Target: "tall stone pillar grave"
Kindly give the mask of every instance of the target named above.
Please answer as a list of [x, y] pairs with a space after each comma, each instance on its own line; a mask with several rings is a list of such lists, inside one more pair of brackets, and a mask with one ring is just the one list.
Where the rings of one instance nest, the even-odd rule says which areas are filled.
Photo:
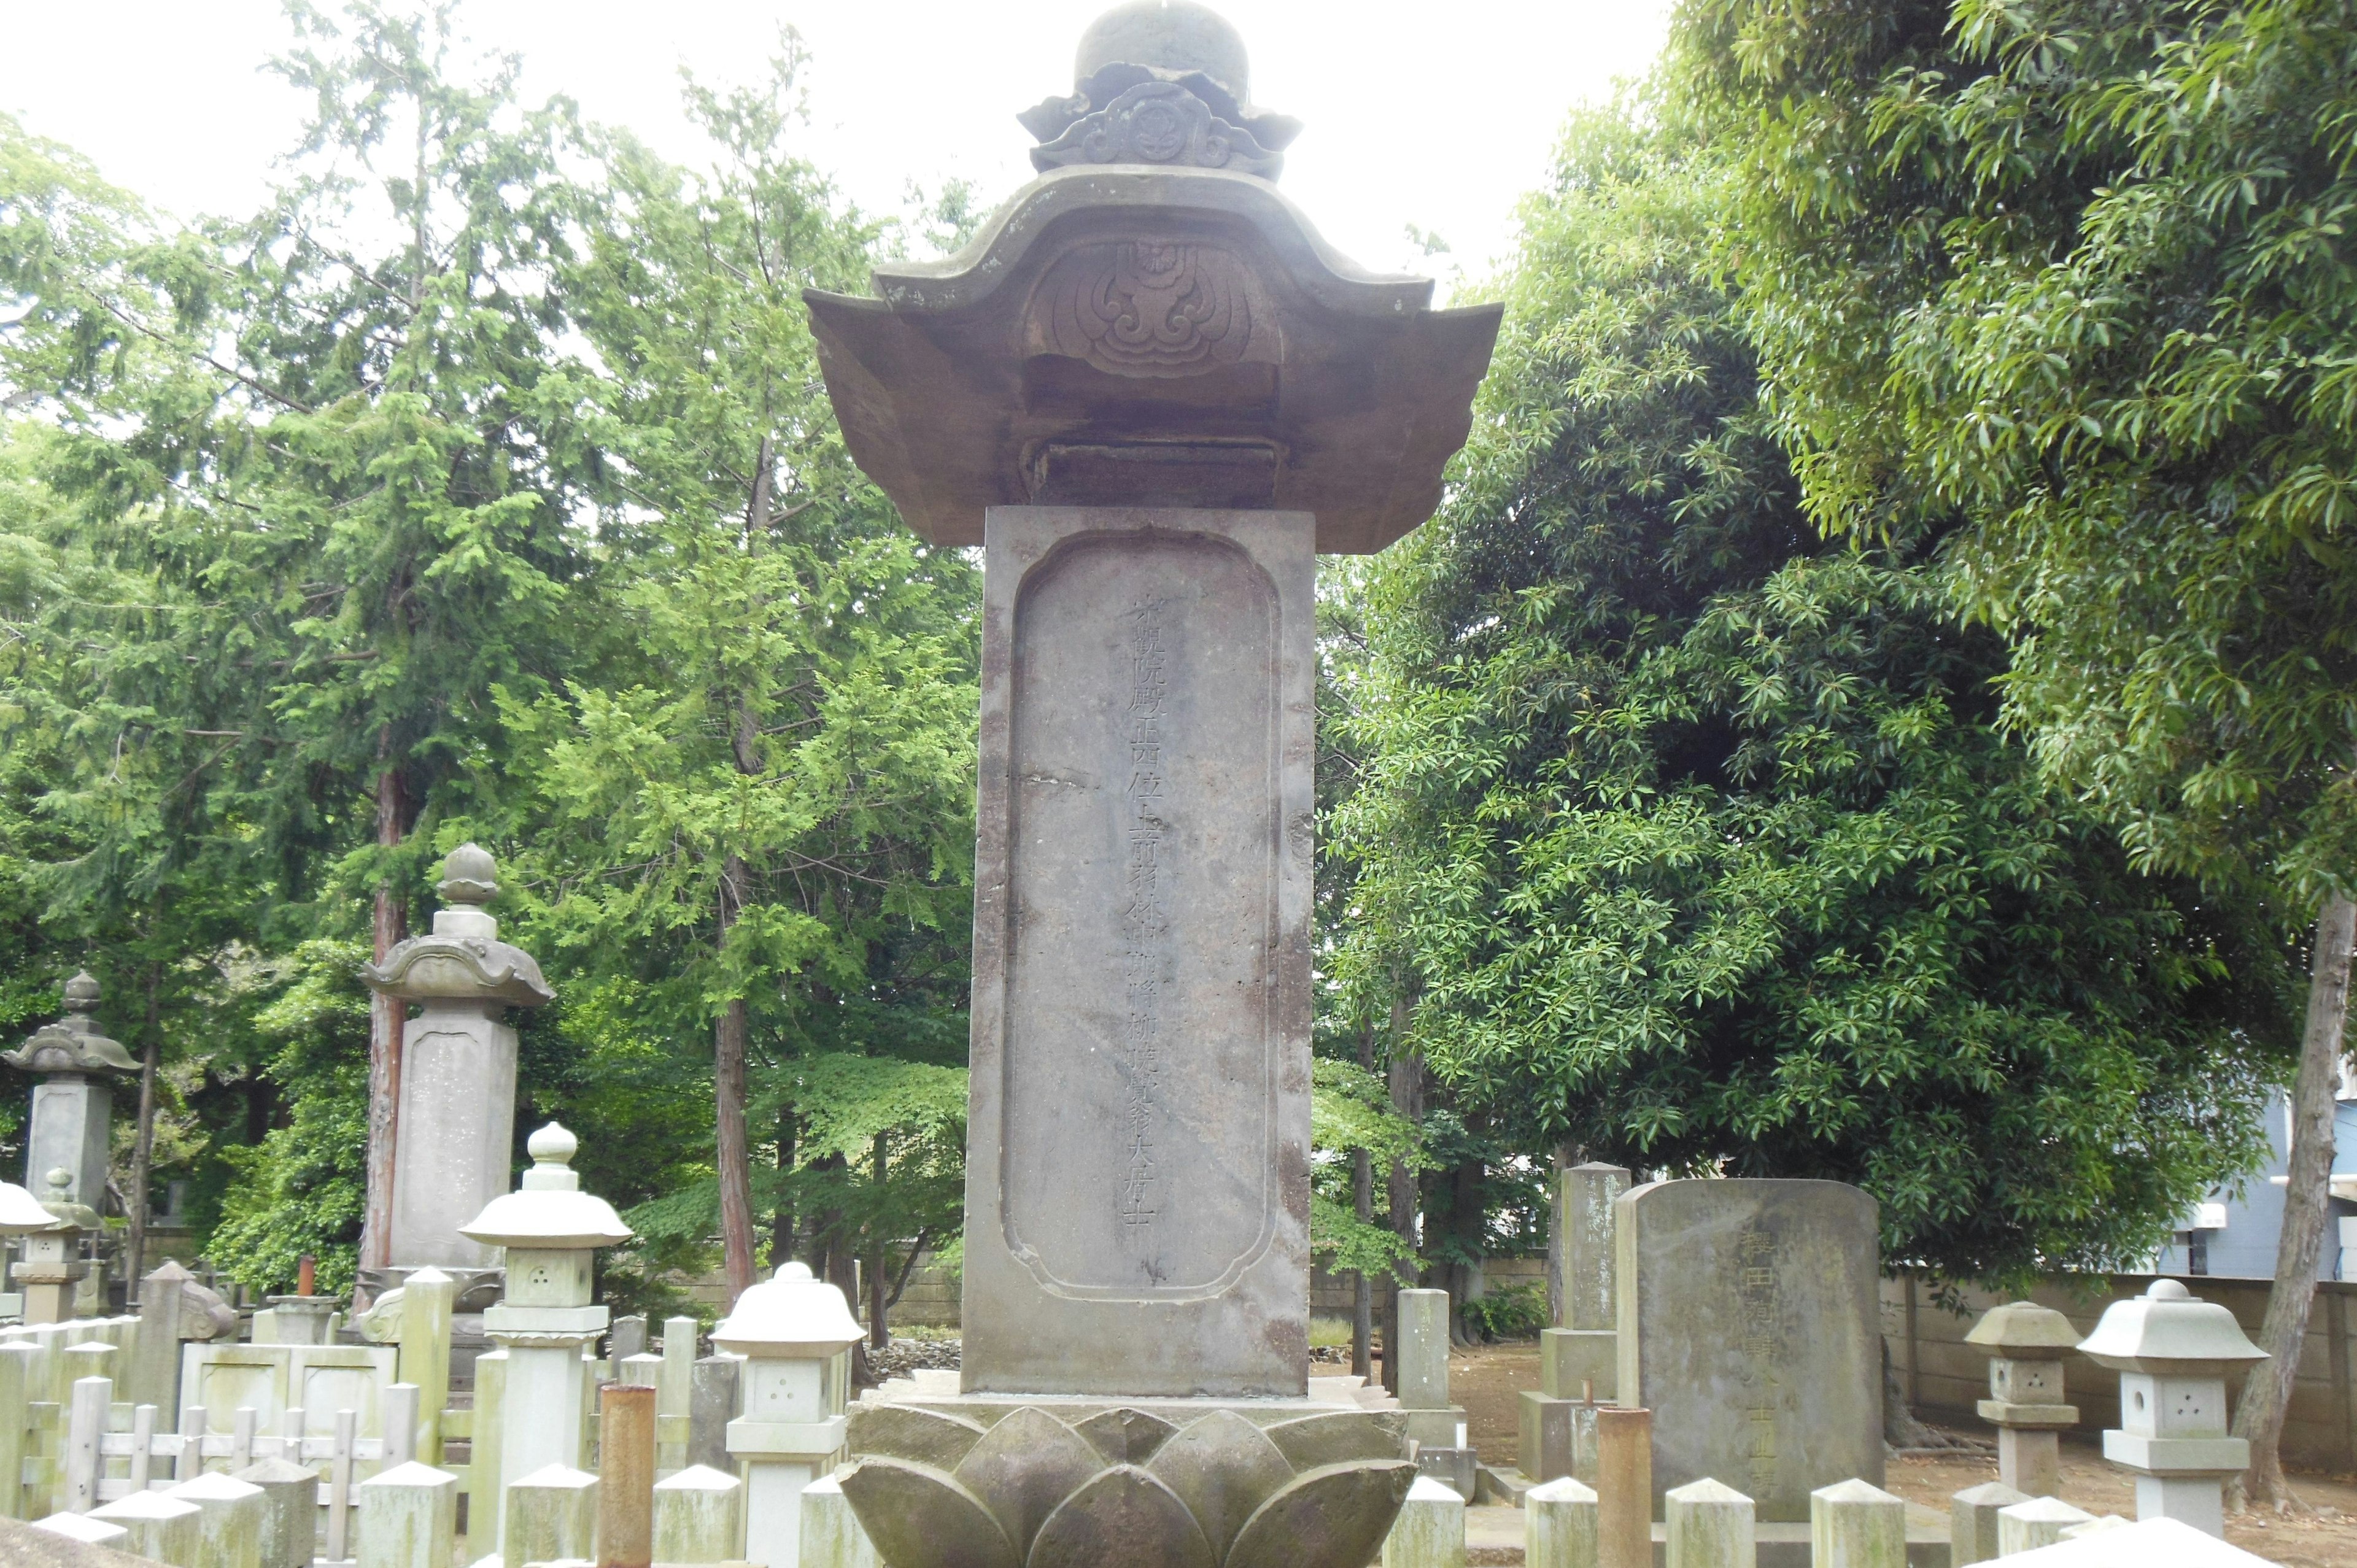
[[1805, 1521], [1813, 1490], [1852, 1479], [1879, 1487], [1884, 1470], [1877, 1205], [1859, 1188], [1826, 1181], [1736, 1178], [1668, 1181], [1636, 1187], [1618, 1199], [1619, 1403], [1652, 1411], [1652, 1485], [1657, 1519], [1663, 1492], [1710, 1477], [1751, 1497], [1762, 1521]]
[[33, 1091], [26, 1143], [26, 1188], [45, 1193], [50, 1171], [61, 1168], [69, 1172], [68, 1198], [102, 1210], [111, 1150], [112, 1079], [138, 1069], [124, 1046], [101, 1033], [92, 1016], [102, 997], [98, 982], [85, 971], [66, 981], [62, 990], [65, 1017], [34, 1033], [16, 1050], [0, 1057], [10, 1066], [39, 1077]]
[[490, 1263], [489, 1249], [461, 1233], [464, 1226], [507, 1189], [514, 1127], [517, 1035], [502, 1019], [507, 1006], [541, 1006], [554, 995], [533, 958], [498, 938], [498, 921], [483, 908], [497, 892], [495, 862], [489, 853], [469, 843], [449, 854], [438, 890], [447, 905], [434, 915], [432, 932], [401, 942], [377, 965], [363, 966], [364, 978], [379, 993], [420, 1004], [421, 1012], [405, 1023], [394, 1138], [395, 1155], [389, 1256], [396, 1273], [429, 1264], [449, 1271], [479, 1271]]

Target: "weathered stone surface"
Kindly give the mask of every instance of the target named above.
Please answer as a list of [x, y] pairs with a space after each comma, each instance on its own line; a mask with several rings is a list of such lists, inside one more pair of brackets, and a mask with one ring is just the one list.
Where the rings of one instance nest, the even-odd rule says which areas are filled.
[[1550, 1328], [1541, 1332], [1541, 1391], [1555, 1399], [1609, 1402], [1616, 1397], [1619, 1374], [1618, 1332], [1583, 1329]]
[[1245, 1522], [1230, 1551], [1223, 1568], [1362, 1568], [1379, 1551], [1416, 1477], [1414, 1466], [1401, 1458], [1328, 1466], [1303, 1472], [1259, 1507]]
[[502, 1512], [501, 1556], [509, 1563], [526, 1563], [571, 1557], [587, 1557], [593, 1554], [598, 1512], [599, 1477], [588, 1472], [553, 1464], [509, 1485]]
[[849, 1410], [847, 1446], [854, 1455], [882, 1455], [952, 1472], [982, 1438], [985, 1429], [977, 1422], [921, 1407], [904, 1404], [862, 1404]]
[[1651, 1522], [1658, 1492], [1653, 1484], [1652, 1453], [1653, 1415], [1648, 1409], [1604, 1408], [1598, 1410], [1598, 1461], [1595, 1488], [1598, 1495], [1598, 1562], [1600, 1568], [1652, 1568]]
[[413, 1461], [394, 1466], [358, 1485], [358, 1568], [454, 1568], [457, 1485], [455, 1476]]
[[1953, 1494], [1951, 1508], [1951, 1568], [1968, 1568], [1972, 1564], [1998, 1557], [1998, 1514], [2003, 1509], [2029, 1500], [2028, 1496], [2001, 1481], [1983, 1484]]
[[1861, 1479], [1854, 1478], [1813, 1490], [1810, 1495], [1812, 1568], [1906, 1568], [1905, 1501]]
[[1574, 1402], [1524, 1390], [1518, 1395], [1520, 1468], [1524, 1476], [1540, 1483], [1574, 1474]]
[[1213, 1549], [1215, 1560], [1222, 1559], [1249, 1516], [1293, 1477], [1293, 1466], [1258, 1426], [1230, 1412], [1217, 1412], [1190, 1423], [1162, 1444], [1148, 1469], [1180, 1498]]
[[1381, 1568], [1464, 1568], [1467, 1559], [1466, 1530], [1467, 1500], [1450, 1488], [1428, 1477], [1419, 1477], [1410, 1488], [1382, 1549]]
[[1290, 514], [997, 507], [989, 515], [962, 1380], [968, 1392], [1300, 1397], [1307, 1366], [1312, 558], [1308, 519]]
[[1715, 1480], [1706, 1478], [1665, 1492], [1665, 1568], [1753, 1568], [1757, 1554], [1754, 1505], [1749, 1498]]
[[1706, 1476], [1719, 1477], [1752, 1497], [1763, 1521], [1809, 1518], [1811, 1491], [1843, 1479], [1878, 1483], [1884, 1475], [1876, 1204], [1854, 1187], [1818, 1181], [1718, 1179], [1664, 1182], [1634, 1188], [1618, 1200], [1620, 1401], [1652, 1410], [1653, 1497]]
[[1262, 1429], [1297, 1472], [1353, 1461], [1398, 1459], [1404, 1456], [1402, 1419], [1392, 1412], [1331, 1412], [1274, 1423]]
[[1062, 1501], [1043, 1522], [1027, 1559], [1028, 1568], [1100, 1568], [1115, 1563], [1129, 1568], [1215, 1568], [1220, 1562], [1187, 1507], [1171, 1488], [1149, 1471], [1124, 1464], [1101, 1472]]
[[2093, 1514], [2050, 1496], [2032, 1498], [1997, 1510], [1997, 1556], [2006, 1557], [2059, 1542], [2065, 1528], [2092, 1521]]
[[[1096, 1448], [1053, 1417], [1028, 1406], [1008, 1415], [984, 1435], [952, 1473], [961, 1484], [984, 1501], [1017, 1552], [1028, 1552], [1045, 1517], [1104, 1465]], [[892, 1550], [878, 1540], [888, 1560]]]
[[[876, 1548], [857, 1519], [836, 1478], [820, 1477], [804, 1489], [802, 1499], [799, 1568], [883, 1568]], [[660, 1554], [660, 1563], [719, 1562], [729, 1553], [709, 1558], [683, 1558]]]
[[[699, 1464], [657, 1482], [651, 1489], [653, 1561], [664, 1563], [716, 1563], [737, 1558], [742, 1522], [743, 1485], [737, 1477]], [[805, 1489], [802, 1498], [804, 1541], [809, 1541], [813, 1495], [821, 1486], [832, 1488], [834, 1500], [849, 1509], [835, 1481], [824, 1479]], [[813, 1560], [805, 1553], [803, 1563], [808, 1568]]]
[[1566, 1476], [1534, 1487], [1523, 1496], [1526, 1568], [1597, 1568], [1598, 1561], [1598, 1498], [1595, 1489], [1576, 1478]]
[[123, 1528], [127, 1532], [122, 1549], [134, 1555], [176, 1565], [191, 1563], [197, 1547], [201, 1511], [195, 1503], [170, 1498], [158, 1491], [136, 1492], [91, 1510], [87, 1517]]
[[263, 1568], [309, 1568], [317, 1551], [318, 1474], [314, 1468], [279, 1458], [268, 1458], [236, 1472], [234, 1478], [258, 1487], [265, 1497], [260, 1544]]
[[690, 1434], [685, 1457], [689, 1466], [726, 1470], [731, 1468], [726, 1444], [726, 1427], [736, 1412], [741, 1362], [735, 1357], [716, 1354], [696, 1359], [690, 1372]]
[[[1557, 1177], [1555, 1218], [1564, 1273], [1563, 1316], [1555, 1327], [1609, 1333], [1617, 1331], [1617, 1260], [1615, 1204], [1632, 1184], [1628, 1168], [1591, 1161], [1561, 1172]], [[1598, 1398], [1609, 1398], [1609, 1391], [1599, 1387]], [[1577, 1397], [1577, 1389], [1556, 1397]]]
[[1397, 1293], [1397, 1309], [1402, 1342], [1397, 1394], [1403, 1407], [1411, 1410], [1438, 1410], [1450, 1408], [1448, 1362], [1450, 1348], [1448, 1294], [1443, 1290], [1403, 1289]]
[[1021, 1568], [1022, 1562], [986, 1504], [949, 1474], [929, 1466], [878, 1456], [864, 1459], [837, 1478], [882, 1560], [891, 1563], [926, 1563], [940, 1568]]
[[171, 1488], [165, 1495], [197, 1505], [200, 1510], [196, 1554], [188, 1568], [262, 1568], [267, 1498], [260, 1487], [221, 1473], [206, 1473]]
[[1178, 1429], [1167, 1420], [1146, 1411], [1123, 1408], [1099, 1412], [1073, 1424], [1074, 1430], [1092, 1444], [1109, 1463], [1146, 1464]]
[[128, 1532], [121, 1526], [66, 1511], [26, 1524], [0, 1517], [0, 1560], [16, 1568], [135, 1568], [143, 1561], [118, 1549], [128, 1540]]

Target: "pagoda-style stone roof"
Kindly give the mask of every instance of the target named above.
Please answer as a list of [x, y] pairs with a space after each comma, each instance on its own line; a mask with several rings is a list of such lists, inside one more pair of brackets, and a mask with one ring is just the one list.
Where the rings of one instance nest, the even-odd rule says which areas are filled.
[[437, 890], [449, 905], [435, 914], [433, 933], [411, 938], [390, 949], [382, 964], [362, 964], [362, 978], [377, 992], [408, 1001], [470, 1001], [536, 1007], [554, 998], [536, 961], [524, 950], [497, 939], [497, 921], [482, 908], [498, 892], [494, 858], [471, 842], [450, 853]]
[[1433, 310], [1431, 280], [1372, 274], [1335, 252], [1267, 178], [1236, 169], [1167, 162], [1083, 163], [1053, 169], [1017, 193], [963, 252], [943, 262], [875, 268], [876, 299], [806, 292], [823, 372], [852, 455], [920, 533], [942, 546], [980, 543], [985, 507], [1006, 504], [1170, 505], [1313, 511], [1319, 552], [1364, 553], [1383, 548], [1426, 519], [1439, 501], [1443, 467], [1469, 433], [1472, 395], [1487, 367], [1502, 306]]
[[0, 1055], [0, 1060], [20, 1070], [48, 1074], [103, 1075], [135, 1071], [138, 1065], [121, 1044], [101, 1033], [92, 1015], [100, 1001], [100, 988], [94, 977], [82, 971], [65, 983], [62, 991], [66, 1017], [35, 1032], [16, 1050]]

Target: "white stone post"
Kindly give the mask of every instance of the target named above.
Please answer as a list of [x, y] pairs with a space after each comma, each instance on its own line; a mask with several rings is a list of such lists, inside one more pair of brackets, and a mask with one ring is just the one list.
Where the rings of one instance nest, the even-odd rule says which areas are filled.
[[[96, 980], [84, 971], [63, 985], [64, 1018], [36, 1032], [16, 1050], [0, 1057], [12, 1067], [41, 1077], [33, 1092], [26, 1141], [26, 1187], [39, 1192], [52, 1169], [67, 1170], [67, 1200], [91, 1207], [102, 1203], [111, 1150], [112, 1078], [137, 1070], [137, 1064], [120, 1044], [101, 1034], [92, 1016], [102, 996]], [[133, 1201], [145, 1202], [145, 1195], [132, 1195]]]
[[1468, 1420], [1463, 1407], [1453, 1404], [1449, 1397], [1448, 1359], [1450, 1351], [1449, 1297], [1446, 1290], [1404, 1289], [1397, 1292], [1397, 1318], [1401, 1337], [1398, 1399], [1405, 1418], [1405, 1435], [1428, 1449], [1458, 1448], [1458, 1432]]
[[390, 950], [381, 966], [363, 966], [363, 977], [381, 994], [421, 1004], [421, 1014], [404, 1024], [389, 1253], [393, 1264], [476, 1269], [490, 1262], [489, 1243], [463, 1222], [498, 1198], [507, 1185], [513, 1128], [517, 1035], [502, 1019], [507, 1006], [542, 1006], [554, 995], [531, 956], [498, 939], [498, 921], [483, 908], [497, 892], [495, 861], [487, 852], [469, 843], [449, 854], [438, 890], [446, 905], [434, 915], [432, 933], [411, 938]]
[[309, 1568], [317, 1552], [319, 1477], [316, 1469], [282, 1457], [264, 1459], [234, 1474], [237, 1479], [259, 1487], [264, 1498], [261, 1556], [263, 1568]]
[[187, 1568], [263, 1568], [262, 1554], [267, 1501], [262, 1488], [221, 1473], [209, 1473], [173, 1487], [167, 1495], [195, 1505], [200, 1509], [196, 1559]]
[[2065, 1528], [2091, 1521], [2093, 1515], [2050, 1496], [2031, 1498], [2002, 1509], [1997, 1513], [1998, 1557], [2005, 1557], [2058, 1543]]
[[[723, 1563], [740, 1559], [744, 1485], [737, 1477], [706, 1466], [694, 1466], [656, 1483], [653, 1491], [653, 1558], [657, 1563], [690, 1564]], [[838, 1498], [842, 1490], [830, 1479], [823, 1479], [804, 1490], [804, 1564], [809, 1565], [810, 1504], [815, 1488], [830, 1486]], [[835, 1568], [823, 1557], [816, 1562]]]
[[802, 1505], [801, 1568], [884, 1568], [872, 1541], [861, 1526], [837, 1478], [828, 1476], [812, 1483], [804, 1491]]
[[587, 1472], [562, 1466], [550, 1466], [508, 1487], [500, 1538], [501, 1557], [506, 1563], [521, 1564], [595, 1557], [600, 1477]]
[[102, 1520], [91, 1516], [64, 1512], [32, 1521], [31, 1527], [82, 1544], [106, 1548], [129, 1554], [129, 1533], [123, 1526]]
[[790, 1262], [770, 1279], [746, 1291], [712, 1335], [716, 1346], [744, 1357], [741, 1413], [726, 1426], [727, 1446], [744, 1475], [745, 1561], [772, 1568], [799, 1568], [802, 1495], [809, 1485], [830, 1472], [843, 1455], [845, 1440], [845, 1391], [828, 1374], [828, 1364], [862, 1336], [839, 1288], [813, 1279], [807, 1265]]
[[414, 1455], [427, 1465], [439, 1466], [443, 1456], [441, 1417], [447, 1403], [453, 1314], [457, 1283], [440, 1269], [428, 1265], [404, 1276], [402, 1287], [398, 1379], [419, 1390], [420, 1406], [414, 1438]]
[[1951, 1508], [1951, 1568], [1969, 1568], [1970, 1564], [1995, 1559], [1998, 1554], [1998, 1513], [2004, 1509], [2030, 1499], [2018, 1490], [2001, 1482], [1991, 1481], [1953, 1494]]
[[1598, 1498], [1594, 1488], [1569, 1476], [1531, 1488], [1523, 1498], [1526, 1568], [1596, 1568], [1598, 1561]]
[[121, 1549], [134, 1555], [184, 1568], [193, 1562], [202, 1512], [196, 1504], [155, 1491], [135, 1492], [93, 1510], [88, 1517], [124, 1528], [127, 1537]]
[[1757, 1556], [1755, 1507], [1752, 1499], [1710, 1477], [1665, 1491], [1665, 1568], [1753, 1568]]
[[469, 1539], [486, 1541], [498, 1541], [503, 1494], [501, 1440], [503, 1434], [505, 1375], [510, 1358], [503, 1348], [479, 1355], [474, 1367], [475, 1386], [472, 1443], [468, 1475]]
[[526, 1145], [536, 1164], [522, 1176], [518, 1190], [495, 1199], [464, 1229], [476, 1240], [505, 1249], [505, 1297], [484, 1313], [484, 1331], [506, 1351], [497, 1458], [502, 1488], [552, 1465], [578, 1469], [586, 1456], [584, 1414], [590, 1390], [588, 1351], [605, 1332], [608, 1310], [592, 1303], [591, 1262], [595, 1249], [628, 1240], [631, 1233], [607, 1202], [582, 1191], [569, 1163], [579, 1147], [573, 1134], [554, 1122], [533, 1133]]
[[1811, 1491], [1812, 1568], [1907, 1568], [1904, 1500], [1857, 1478]]
[[391, 1468], [358, 1485], [357, 1568], [456, 1568], [457, 1477], [414, 1461]]
[[[22, 1418], [0, 1422], [0, 1517], [18, 1520], [47, 1511], [45, 1499], [28, 1499], [22, 1478], [31, 1444], [28, 1424]], [[20, 1342], [0, 1345], [0, 1412], [23, 1412], [37, 1395], [38, 1348]], [[0, 1217], [5, 1217], [9, 1193], [23, 1193], [12, 1184], [0, 1184]]]
[[[1466, 1530], [1467, 1501], [1445, 1484], [1421, 1475], [1414, 1482], [1381, 1551], [1381, 1568], [1464, 1568], [1467, 1561]], [[1446, 1293], [1413, 1293], [1443, 1295], [1444, 1330]]]
[[2050, 1496], [2060, 1490], [2059, 1433], [2076, 1423], [2079, 1411], [2065, 1402], [2063, 1357], [2077, 1346], [2078, 1334], [2062, 1313], [2027, 1301], [2003, 1304], [1984, 1316], [1966, 1337], [1966, 1343], [1989, 1351], [1990, 1398], [1978, 1402], [1977, 1413], [1998, 1428], [1999, 1480], [2029, 1496]]
[[2120, 1372], [2122, 1425], [2103, 1434], [2105, 1458], [2135, 1474], [2138, 1520], [2169, 1517], [2222, 1539], [2222, 1483], [2249, 1465], [2249, 1443], [2230, 1435], [2224, 1379], [2233, 1369], [2266, 1359], [2266, 1354], [2250, 1342], [2227, 1307], [2194, 1299], [2182, 1282], [2161, 1278], [2141, 1296], [2112, 1305], [2080, 1349], [2099, 1364]]

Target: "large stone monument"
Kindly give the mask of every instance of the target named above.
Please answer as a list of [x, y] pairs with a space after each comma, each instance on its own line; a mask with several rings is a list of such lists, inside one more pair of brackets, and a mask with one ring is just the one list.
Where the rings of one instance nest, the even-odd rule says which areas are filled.
[[17, 1070], [40, 1075], [33, 1091], [26, 1148], [25, 1187], [46, 1195], [49, 1172], [62, 1167], [69, 1175], [67, 1196], [71, 1201], [103, 1211], [111, 1148], [113, 1101], [110, 1079], [137, 1070], [137, 1064], [121, 1045], [100, 1032], [93, 1015], [101, 999], [100, 983], [84, 971], [66, 982], [62, 989], [65, 1017], [31, 1035], [19, 1048], [0, 1058]]
[[877, 268], [874, 299], [808, 294], [822, 363], [850, 450], [930, 541], [986, 551], [963, 1337], [966, 1389], [1006, 1393], [1300, 1396], [1306, 1382], [1315, 554], [1381, 549], [1429, 515], [1490, 352], [1500, 308], [1433, 311], [1429, 280], [1370, 274], [1329, 249], [1271, 182], [1293, 124], [1248, 105], [1242, 40], [1209, 10], [1189, 5], [1122, 6], [1083, 37], [1073, 91], [1026, 114], [1041, 174], [948, 262]]
[[511, 1160], [518, 1039], [502, 1016], [507, 1006], [541, 1006], [554, 995], [531, 956], [498, 939], [498, 921], [483, 908], [497, 892], [495, 862], [489, 853], [469, 843], [449, 854], [438, 891], [447, 905], [434, 915], [432, 933], [409, 939], [389, 950], [382, 966], [363, 966], [364, 978], [379, 993], [422, 1004], [420, 1015], [405, 1022], [395, 1130], [395, 1157], [389, 1256], [396, 1275], [421, 1265], [479, 1273], [492, 1262], [491, 1248], [461, 1234], [461, 1229], [508, 1189]]
[[[877, 268], [874, 298], [806, 294], [825, 378], [850, 451], [929, 541], [985, 548], [985, 587], [962, 1393], [882, 1419], [854, 1413], [845, 1494], [869, 1526], [985, 1499], [995, 1519], [933, 1533], [991, 1542], [981, 1561], [1081, 1562], [1113, 1519], [1157, 1520], [1155, 1561], [1364, 1563], [1368, 1541], [1333, 1520], [1388, 1522], [1408, 1484], [1395, 1416], [1311, 1400], [1307, 1373], [1313, 645], [1316, 553], [1380, 550], [1431, 513], [1498, 329], [1499, 307], [1434, 311], [1429, 280], [1372, 274], [1333, 252], [1272, 184], [1297, 124], [1251, 104], [1243, 43], [1215, 13], [1186, 3], [1123, 5], [1082, 38], [1072, 90], [1023, 114], [1039, 174], [947, 262]], [[1245, 1498], [1270, 1510], [1257, 1531], [1230, 1514]]]
[[1660, 1182], [1634, 1187], [1617, 1200], [1619, 1403], [1651, 1409], [1656, 1519], [1663, 1492], [1710, 1477], [1753, 1498], [1761, 1521], [1806, 1520], [1812, 1490], [1855, 1478], [1878, 1487], [1884, 1476], [1877, 1204], [1856, 1187], [1812, 1180], [1709, 1179]]

